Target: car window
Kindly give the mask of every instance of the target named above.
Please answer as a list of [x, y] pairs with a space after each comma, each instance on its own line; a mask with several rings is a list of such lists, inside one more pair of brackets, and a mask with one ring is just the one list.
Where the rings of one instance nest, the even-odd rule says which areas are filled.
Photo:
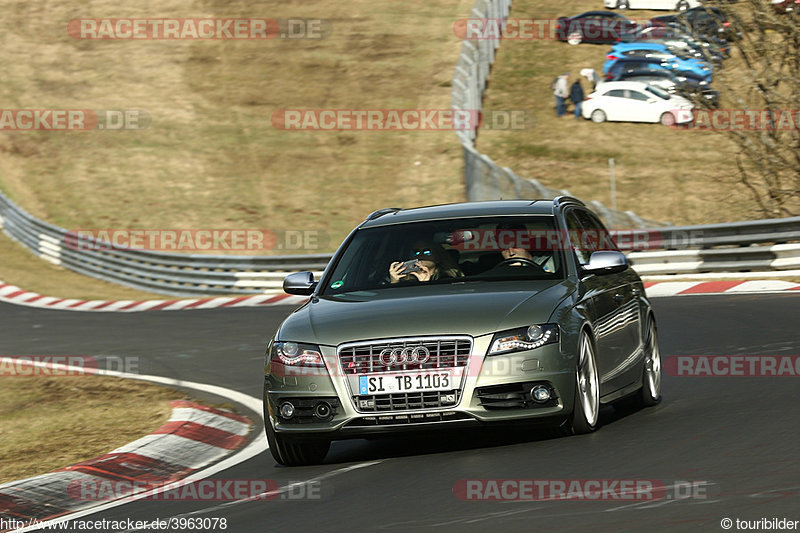
[[[347, 243], [329, 276], [324, 279], [323, 295], [337, 295], [358, 291], [373, 291], [415, 285], [435, 285], [458, 283], [521, 280], [564, 279], [563, 254], [567, 240], [565, 235], [555, 229], [554, 216], [500, 216], [465, 219], [451, 219], [391, 225], [359, 229]], [[392, 270], [407, 262], [418, 264], [408, 266], [414, 268], [421, 266], [427, 269], [425, 279], [404, 270]], [[504, 262], [514, 257], [516, 261]]]
[[645, 90], [655, 96], [661, 99], [666, 100], [671, 99], [671, 96], [666, 92], [658, 88], [652, 86], [648, 86]]
[[576, 208], [567, 213], [566, 220], [572, 249], [579, 264], [584, 265], [588, 264], [592, 253], [596, 251], [612, 250], [619, 251], [609, 232], [596, 216], [584, 209]]
[[628, 98], [641, 101], [646, 101], [650, 98], [644, 94], [638, 91], [630, 90], [629, 89], [627, 96]]
[[577, 215], [577, 211], [573, 209], [566, 214], [565, 219], [568, 231], [571, 237], [571, 243], [572, 249], [577, 261], [581, 265], [586, 265], [589, 261], [589, 255], [585, 249], [581, 245], [580, 234], [583, 228]]
[[620, 89], [615, 89], [606, 93], [605, 95], [610, 97], [614, 97], [625, 98], [624, 90]]

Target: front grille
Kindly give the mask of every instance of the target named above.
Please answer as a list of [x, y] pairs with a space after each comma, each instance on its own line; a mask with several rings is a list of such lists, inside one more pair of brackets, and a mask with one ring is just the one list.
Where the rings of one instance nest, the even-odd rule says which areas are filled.
[[461, 394], [461, 390], [452, 390], [448, 391], [438, 391], [403, 393], [395, 393], [382, 395], [354, 396], [353, 400], [359, 412], [382, 412], [449, 407], [455, 406], [459, 401]]
[[[443, 368], [454, 368], [467, 366], [472, 347], [472, 339], [466, 336], [456, 337], [432, 337], [395, 339], [370, 342], [351, 343], [340, 346], [339, 351], [339, 359], [342, 370], [346, 375], [401, 371], [406, 370], [433, 370]], [[409, 353], [416, 347], [423, 347], [428, 356], [427, 361], [421, 364], [402, 360], [403, 356], [399, 356], [400, 361], [388, 365], [381, 361], [381, 352], [395, 350], [398, 354], [405, 350]]]

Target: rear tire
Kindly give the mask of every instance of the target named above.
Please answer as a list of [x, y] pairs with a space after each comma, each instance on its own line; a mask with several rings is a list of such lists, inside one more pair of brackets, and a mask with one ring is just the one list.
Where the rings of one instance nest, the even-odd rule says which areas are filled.
[[571, 45], [577, 45], [581, 43], [582, 41], [582, 34], [579, 32], [571, 32], [567, 37], [567, 42]]
[[602, 110], [598, 109], [595, 109], [591, 114], [591, 120], [596, 123], [601, 123], [606, 121], [606, 115]]
[[596, 430], [598, 426], [600, 404], [599, 397], [599, 381], [597, 369], [594, 344], [592, 339], [584, 329], [580, 335], [578, 344], [580, 357], [576, 375], [576, 385], [573, 412], [568, 424], [571, 434], [583, 434], [590, 433]]
[[287, 466], [302, 466], [319, 464], [323, 461], [329, 450], [331, 444], [330, 440], [294, 440], [278, 434], [274, 431], [268, 418], [265, 422], [265, 431], [271, 453], [274, 459], [280, 464]]
[[686, 0], [682, 0], [680, 1], [679, 1], [676, 7], [676, 10], [681, 12], [685, 11], [689, 8], [689, 4]]
[[629, 9], [628, 8], [630, 3], [626, 0], [618, 0], [617, 5], [616, 7], [621, 10]]

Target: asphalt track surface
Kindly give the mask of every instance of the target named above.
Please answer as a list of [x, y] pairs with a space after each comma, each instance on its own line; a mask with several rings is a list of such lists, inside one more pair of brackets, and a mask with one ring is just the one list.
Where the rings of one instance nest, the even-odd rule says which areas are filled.
[[[85, 517], [98, 520], [148, 520], [178, 516], [227, 518], [228, 531], [406, 531], [413, 529], [445, 531], [722, 531], [720, 519], [800, 518], [800, 390], [798, 378], [694, 378], [663, 376], [664, 402], [653, 408], [642, 410], [605, 408], [601, 413], [602, 428], [592, 435], [559, 438], [549, 434], [501, 432], [495, 429], [334, 443], [324, 465], [298, 468], [279, 467], [267, 452], [215, 476], [221, 479], [270, 479], [282, 484], [317, 479], [320, 499], [237, 502], [133, 502]], [[251, 308], [130, 314], [54, 311], [0, 304], [0, 355], [79, 355], [137, 357], [141, 373], [214, 384], [261, 397], [264, 344], [291, 307]], [[654, 299], [662, 355], [800, 355], [800, 298], [796, 295], [698, 295]], [[488, 502], [460, 501], [452, 491], [458, 479], [656, 479], [669, 486], [676, 481], [707, 481], [705, 498], [666, 498], [655, 502], [595, 501]], [[253, 438], [264, 438], [260, 429]]]

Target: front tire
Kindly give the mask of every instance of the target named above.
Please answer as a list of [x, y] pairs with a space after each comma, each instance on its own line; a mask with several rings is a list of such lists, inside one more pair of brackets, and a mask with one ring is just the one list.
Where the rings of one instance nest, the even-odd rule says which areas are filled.
[[579, 364], [576, 373], [576, 386], [573, 411], [569, 425], [572, 434], [583, 434], [590, 433], [596, 430], [598, 425], [600, 402], [599, 397], [599, 383], [594, 344], [588, 333], [584, 329], [579, 338]]
[[669, 112], [665, 112], [660, 116], [660, 121], [662, 125], [670, 127], [675, 125], [677, 121], [673, 113]]
[[676, 7], [677, 11], [681, 12], [685, 11], [689, 8], [689, 4], [686, 0], [682, 0], [680, 1], [679, 1]]
[[296, 441], [276, 433], [272, 427], [269, 418], [265, 422], [265, 431], [271, 454], [277, 463], [287, 466], [302, 466], [318, 464], [322, 462], [327, 454], [331, 444], [330, 440], [320, 440]]
[[630, 3], [626, 0], [618, 0], [617, 5], [616, 7], [621, 10], [629, 9], [628, 8]]
[[642, 387], [640, 393], [640, 401], [643, 406], [648, 407], [658, 404], [661, 400], [661, 362], [660, 351], [658, 346], [657, 331], [654, 321], [651, 316], [648, 320], [647, 331], [645, 343], [645, 356], [642, 380]]

